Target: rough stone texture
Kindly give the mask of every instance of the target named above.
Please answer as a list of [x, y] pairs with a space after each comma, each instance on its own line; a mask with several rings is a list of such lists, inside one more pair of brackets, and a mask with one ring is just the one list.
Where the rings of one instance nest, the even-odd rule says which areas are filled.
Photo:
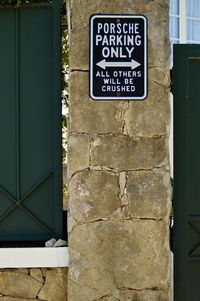
[[107, 296], [102, 298], [101, 298], [95, 301], [116, 301], [120, 300], [113, 297]]
[[[63, 209], [64, 211], [68, 210], [68, 198], [67, 189], [63, 191]], [[63, 163], [63, 182], [66, 186], [67, 180], [67, 164], [65, 163]]]
[[41, 269], [43, 277], [45, 278], [46, 277], [47, 269], [48, 268], [43, 268]]
[[[16, 270], [18, 271], [16, 272], [27, 274], [29, 274], [29, 269], [24, 268], [20, 268]], [[15, 271], [15, 269], [13, 269], [10, 271]]]
[[43, 269], [14, 269], [4, 270], [0, 272], [0, 301], [34, 301], [38, 300], [45, 301], [67, 301], [67, 294], [68, 290], [67, 287], [68, 281], [67, 277], [68, 273], [68, 268], [47, 269]]
[[46, 274], [46, 280], [44, 285], [38, 295], [39, 299], [50, 301], [67, 301], [67, 296], [68, 274], [67, 269], [63, 268], [59, 268], [52, 270], [48, 270]]
[[168, 224], [162, 221], [123, 221], [116, 223], [108, 221], [104, 221], [77, 226], [72, 232], [70, 242], [71, 247], [70, 254], [72, 262], [70, 272], [69, 300], [78, 301], [92, 301], [107, 295], [112, 296], [116, 287], [121, 288], [127, 288], [140, 290], [149, 288], [167, 289], [168, 283], [167, 267], [169, 263], [169, 252], [166, 240], [168, 229]]
[[0, 272], [6, 272], [4, 271], [9, 272], [16, 272], [17, 271], [19, 273], [27, 274], [28, 276], [29, 272], [29, 269], [25, 268], [21, 268], [15, 269], [10, 268], [8, 269], [0, 269]]
[[93, 165], [101, 165], [120, 170], [127, 170], [150, 169], [166, 165], [168, 164], [167, 139], [163, 138], [150, 138], [135, 140], [131, 138], [124, 135], [118, 136], [114, 136], [111, 135], [107, 136], [95, 136], [92, 142], [91, 153], [91, 161]]
[[111, 296], [105, 296], [101, 298], [94, 301], [119, 301], [119, 299]]
[[71, 187], [70, 196], [72, 198], [71, 207], [71, 213], [74, 219], [79, 222], [92, 221], [108, 217], [120, 206], [119, 189], [119, 177], [116, 175], [108, 172], [102, 171], [91, 171], [87, 172], [82, 172], [74, 176], [72, 179], [70, 187]]
[[42, 283], [44, 283], [44, 279], [42, 273], [43, 272], [39, 269], [30, 269], [30, 276]]
[[161, 222], [149, 221], [127, 221], [116, 226], [115, 247], [115, 259], [114, 263], [115, 277], [117, 283], [117, 287], [127, 287], [133, 289], [140, 289], [140, 290], [148, 288], [167, 288], [168, 282], [167, 267], [169, 263], [169, 251], [166, 239], [169, 225], [162, 221]]
[[165, 133], [168, 132], [170, 114], [169, 103], [169, 96], [167, 92], [162, 85], [166, 85], [169, 84], [168, 81], [167, 73], [156, 68], [149, 69], [149, 77], [153, 80], [149, 82], [149, 89], [148, 96], [145, 101], [137, 102], [130, 102], [129, 107], [125, 114], [125, 122], [124, 133], [130, 136], [145, 137], [162, 136], [167, 134]]
[[159, 170], [151, 171], [128, 172], [127, 178], [127, 182], [126, 186], [129, 203], [129, 216], [132, 218], [156, 218], [158, 219], [163, 218], [168, 215], [170, 210], [171, 204], [171, 193], [169, 188], [170, 186], [170, 176], [168, 172]]
[[63, 192], [63, 211], [67, 211], [68, 209], [68, 195]]
[[70, 102], [69, 127], [72, 132], [102, 133], [122, 133], [124, 124], [123, 117], [124, 111], [126, 107], [127, 109], [127, 104], [123, 102], [95, 101], [90, 99], [88, 94], [89, 88], [89, 80], [87, 72], [72, 72], [70, 78], [70, 92], [73, 96], [73, 101]]
[[5, 297], [0, 297], [0, 301], [34, 301], [37, 299], [29, 299], [19, 298]]
[[[70, 19], [69, 25], [70, 33], [70, 106], [69, 137], [69, 172], [68, 176], [69, 186], [69, 246], [70, 256], [69, 279], [69, 301], [168, 301], [169, 283], [169, 232], [168, 223], [170, 207], [170, 192], [168, 146], [169, 124], [169, 71], [168, 6], [169, 0], [164, 0], [68, 0]], [[143, 101], [94, 101], [89, 98], [88, 72], [89, 68], [89, 16], [99, 13], [111, 14], [145, 14], [148, 20], [148, 36], [149, 40], [148, 57], [148, 97]]]
[[168, 301], [169, 299], [169, 297], [168, 290], [158, 290], [150, 291], [152, 290], [138, 291], [126, 290], [122, 290], [120, 293], [120, 300], [123, 301]]
[[169, 0], [154, 0], [156, 1], [147, 0], [149, 3], [148, 7], [149, 11], [145, 14], [148, 19], [149, 32], [148, 49], [149, 53], [148, 54], [148, 61], [149, 67], [157, 67], [161, 68], [169, 73], [169, 60], [170, 56], [169, 35], [168, 30], [169, 26], [168, 22], [169, 16]]
[[119, 180], [120, 192], [120, 196], [123, 197], [123, 196], [126, 192], [126, 185], [127, 177], [126, 172], [121, 172], [119, 176]]
[[67, 170], [69, 179], [75, 172], [85, 169], [89, 167], [89, 149], [90, 139], [88, 135], [81, 135], [77, 134], [75, 135], [71, 135], [68, 144], [68, 170]]
[[167, 68], [166, 64], [169, 60], [169, 43], [167, 35], [168, 33], [168, 10], [169, 0], [134, 0], [136, 1], [128, 0], [109, 0], [105, 1], [101, 0], [89, 0], [85, 1], [81, 0], [68, 0], [70, 13], [70, 27], [70, 68], [74, 70], [88, 70], [89, 62], [89, 17], [93, 14], [103, 13], [122, 14], [122, 13], [131, 14], [137, 13], [146, 15], [149, 21], [148, 23], [149, 31], [149, 66], [161, 66]]
[[67, 174], [68, 168], [67, 163], [63, 163], [62, 167], [63, 169], [63, 182], [66, 183], [67, 181]]
[[0, 272], [0, 292], [2, 295], [6, 295], [14, 297], [31, 298], [35, 299], [37, 295], [42, 286], [42, 284], [28, 275], [14, 271], [15, 272], [7, 271], [3, 272]]
[[71, 267], [69, 273], [69, 300], [78, 301], [92, 301], [106, 295], [112, 295], [112, 291], [114, 290], [114, 285], [112, 257], [116, 242], [114, 242], [113, 234], [115, 231], [115, 225], [109, 222], [97, 222], [95, 223], [89, 223], [76, 227], [72, 232], [70, 240], [70, 249]]

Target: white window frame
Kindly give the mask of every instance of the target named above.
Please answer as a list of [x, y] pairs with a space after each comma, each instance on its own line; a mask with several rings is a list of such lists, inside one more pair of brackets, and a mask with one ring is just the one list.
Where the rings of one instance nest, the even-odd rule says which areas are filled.
[[179, 37], [177, 38], [170, 37], [170, 40], [179, 42], [181, 44], [191, 43], [195, 43], [200, 44], [200, 41], [192, 40], [187, 39], [187, 20], [198, 21], [200, 22], [200, 17], [193, 17], [187, 16], [186, 9], [186, 1], [188, 0], [178, 0], [179, 6], [179, 13], [177, 14], [171, 14], [170, 12], [170, 17], [173, 17], [178, 18], [179, 22]]
[[179, 0], [179, 42], [181, 43], [185, 43], [187, 42], [187, 38], [186, 23], [186, 0]]
[[186, 23], [186, 0], [179, 0], [179, 14], [171, 14], [170, 12], [170, 17], [173, 17], [178, 18], [179, 22], [179, 37], [177, 38], [172, 38], [170, 37], [171, 40], [176, 41], [180, 43], [186, 43], [187, 38]]

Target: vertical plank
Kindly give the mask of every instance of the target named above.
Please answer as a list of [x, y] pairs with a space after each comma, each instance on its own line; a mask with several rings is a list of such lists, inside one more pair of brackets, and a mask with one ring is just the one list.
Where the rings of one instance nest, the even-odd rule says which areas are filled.
[[199, 152], [200, 154], [200, 135], [199, 131], [200, 125], [200, 120], [199, 116], [200, 108], [200, 94], [199, 87], [200, 65], [200, 45], [175, 45], [174, 52], [174, 149], [174, 203], [175, 225], [175, 240], [174, 244], [175, 248], [174, 252], [175, 272], [174, 294], [176, 301], [198, 301], [200, 292], [199, 280], [200, 276], [200, 250], [194, 248], [200, 241], [200, 213], [200, 187], [199, 183], [200, 161]]
[[61, 118], [60, 65], [60, 0], [52, 2], [22, 5], [19, 9], [15, 7], [0, 9], [0, 81], [2, 85], [0, 92], [0, 134], [2, 145], [0, 149], [0, 240], [47, 240], [52, 237], [62, 238], [62, 175]]

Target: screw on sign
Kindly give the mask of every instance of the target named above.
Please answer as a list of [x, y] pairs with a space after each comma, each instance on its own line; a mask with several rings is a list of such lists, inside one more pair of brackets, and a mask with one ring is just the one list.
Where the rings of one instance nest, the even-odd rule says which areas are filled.
[[95, 100], [110, 99], [144, 100], [147, 95], [147, 21], [144, 15], [93, 15], [90, 19], [90, 97]]

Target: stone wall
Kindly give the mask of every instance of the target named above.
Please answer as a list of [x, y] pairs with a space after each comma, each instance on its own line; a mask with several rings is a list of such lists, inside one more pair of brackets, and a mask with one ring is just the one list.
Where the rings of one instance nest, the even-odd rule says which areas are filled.
[[[69, 242], [70, 256], [69, 279], [69, 301], [169, 301], [169, 270], [170, 264], [169, 253], [169, 218], [171, 198], [168, 151], [169, 119], [170, 114], [169, 101], [169, 79], [168, 0], [68, 0], [70, 40], [70, 110], [68, 152], [68, 176], [70, 209], [69, 218]], [[144, 14], [148, 20], [149, 43], [148, 62], [149, 90], [147, 99], [143, 101], [94, 101], [89, 98], [89, 71], [89, 17], [96, 13], [117, 14]]]
[[58, 301], [67, 301], [67, 290], [68, 276], [68, 272], [67, 268], [46, 269], [37, 269], [12, 269], [0, 270], [0, 301], [33, 301], [37, 300]]

